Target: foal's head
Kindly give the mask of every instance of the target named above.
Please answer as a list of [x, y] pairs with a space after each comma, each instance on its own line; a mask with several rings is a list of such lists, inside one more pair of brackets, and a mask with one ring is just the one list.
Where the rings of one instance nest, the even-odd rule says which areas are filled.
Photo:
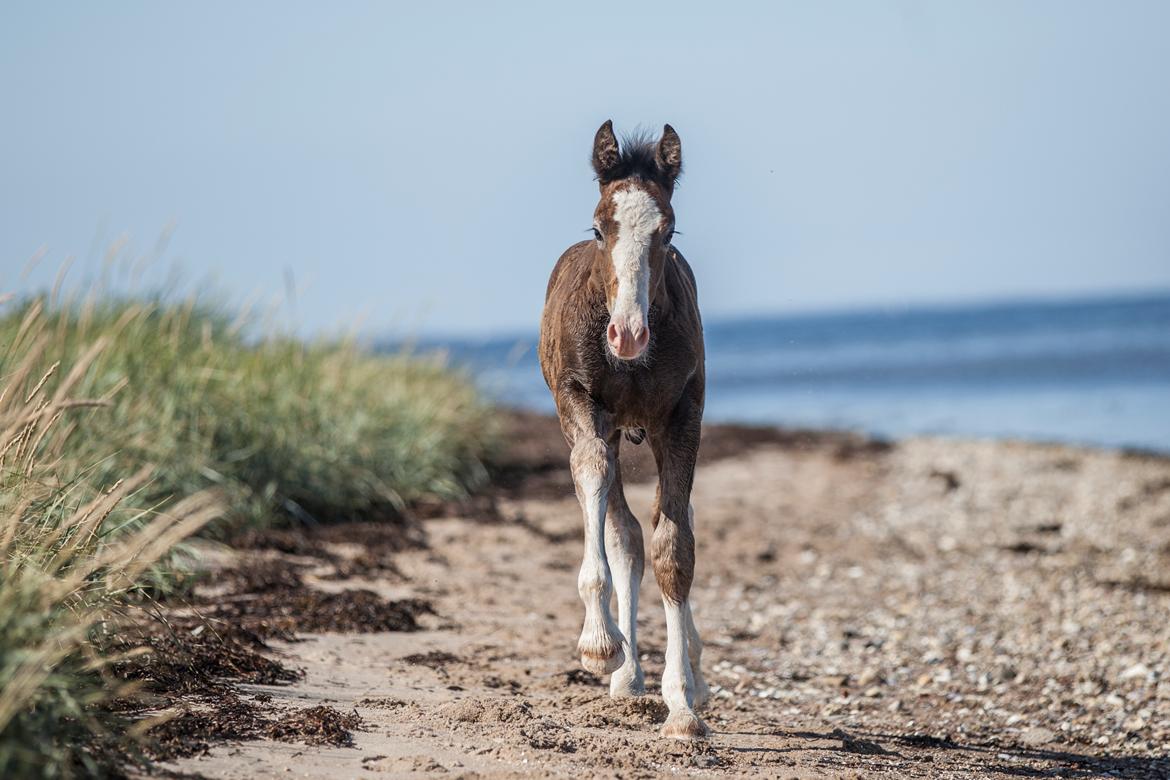
[[681, 142], [676, 132], [667, 124], [658, 142], [642, 138], [626, 138], [620, 149], [610, 121], [605, 121], [595, 136], [592, 160], [600, 187], [601, 197], [595, 211], [594, 236], [604, 262], [607, 305], [610, 317], [607, 329], [607, 343], [613, 355], [622, 360], [635, 360], [644, 354], [650, 342], [648, 315], [651, 300], [661, 284], [666, 250], [673, 236], [674, 216], [670, 201], [675, 183], [681, 171]]

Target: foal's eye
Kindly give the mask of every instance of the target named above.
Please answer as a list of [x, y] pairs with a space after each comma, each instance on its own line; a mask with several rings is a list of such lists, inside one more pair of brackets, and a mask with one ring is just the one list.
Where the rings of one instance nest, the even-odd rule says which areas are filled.
[[663, 240], [664, 244], [669, 245], [671, 242], [675, 233], [673, 228], [667, 231], [664, 236]]
[[603, 241], [602, 234], [598, 228], [594, 227], [593, 229], [593, 233], [595, 240], [599, 242], [599, 243]]

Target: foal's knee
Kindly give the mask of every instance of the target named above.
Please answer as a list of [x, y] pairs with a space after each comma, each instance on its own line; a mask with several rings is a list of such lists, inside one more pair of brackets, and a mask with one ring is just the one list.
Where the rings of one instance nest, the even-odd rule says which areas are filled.
[[587, 499], [608, 489], [613, 479], [612, 455], [606, 443], [600, 437], [587, 437], [576, 442], [571, 450], [570, 459], [571, 472], [581, 500]]
[[595, 599], [600, 599], [607, 602], [612, 592], [611, 580], [606, 571], [596, 562], [587, 559], [579, 570], [578, 581], [578, 592], [581, 598], [587, 601]]

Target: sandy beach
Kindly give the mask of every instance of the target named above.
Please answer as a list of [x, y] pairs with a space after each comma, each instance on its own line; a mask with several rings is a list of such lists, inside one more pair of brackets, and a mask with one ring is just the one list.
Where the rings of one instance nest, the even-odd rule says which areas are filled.
[[[295, 572], [297, 594], [372, 593], [383, 604], [414, 605], [398, 630], [331, 630], [329, 622], [309, 629], [284, 605], [285, 629], [267, 632], [265, 655], [304, 675], [287, 685], [238, 684], [239, 699], [282, 714], [322, 705], [351, 716], [335, 746], [267, 739], [209, 739], [164, 766], [180, 775], [212, 778], [709, 776], [794, 777], [1170, 777], [1170, 459], [1146, 454], [1028, 443], [917, 438], [887, 444], [850, 435], [717, 426], [707, 429], [694, 494], [699, 549], [693, 604], [706, 647], [702, 665], [714, 694], [704, 714], [711, 740], [687, 744], [657, 737], [665, 709], [657, 692], [666, 630], [652, 571], [644, 576], [639, 631], [649, 693], [641, 700], [610, 701], [604, 681], [580, 670], [574, 650], [583, 610], [575, 590], [582, 525], [555, 420], [535, 415], [511, 416], [511, 449], [491, 491], [459, 506], [431, 506], [406, 544], [334, 532], [303, 546], [261, 539], [248, 551], [220, 551], [218, 566], [254, 574], [253, 578], [213, 577], [214, 593], [245, 605], [238, 613], [262, 625], [264, 593], [280, 593], [280, 572]], [[623, 446], [629, 503], [646, 525], [654, 489], [647, 447]], [[190, 712], [215, 708], [205, 700], [191, 699]]]

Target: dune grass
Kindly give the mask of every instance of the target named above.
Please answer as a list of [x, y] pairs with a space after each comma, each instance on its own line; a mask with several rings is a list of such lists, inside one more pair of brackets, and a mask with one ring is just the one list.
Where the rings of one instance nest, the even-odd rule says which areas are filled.
[[94, 631], [117, 631], [118, 617], [141, 600], [145, 583], [184, 538], [207, 527], [225, 533], [241, 525], [366, 519], [395, 520], [412, 500], [460, 497], [485, 478], [481, 462], [492, 439], [492, 418], [468, 381], [431, 357], [370, 355], [347, 343], [305, 345], [289, 338], [246, 338], [243, 326], [211, 307], [150, 301], [92, 301], [80, 306], [55, 305], [42, 296], [0, 308], [0, 777], [89, 777], [116, 770], [130, 750], [124, 728], [97, 702], [127, 693], [105, 670], [108, 661], [93, 650]]
[[[55, 371], [33, 372], [43, 354], [26, 353], [18, 365], [9, 366], [0, 389], [0, 777], [94, 777], [116, 772], [126, 753], [126, 744], [94, 705], [108, 696], [126, 692], [103, 672], [106, 660], [93, 653], [89, 641], [96, 628], [114, 619], [131, 604], [145, 572], [181, 541], [222, 512], [214, 493], [202, 490], [161, 510], [142, 503], [153, 470], [145, 464], [127, 478], [106, 484], [73, 467], [69, 450], [76, 417], [89, 410], [107, 408], [108, 400], [76, 395], [86, 363], [80, 361], [53, 383]], [[85, 351], [90, 361], [99, 355], [98, 349]]]
[[[163, 502], [214, 486], [226, 494], [227, 524], [331, 521], [394, 517], [406, 504], [424, 497], [447, 499], [461, 496], [485, 479], [481, 461], [491, 438], [491, 417], [470, 382], [433, 357], [372, 355], [347, 342], [306, 344], [287, 338], [246, 339], [243, 326], [218, 310], [192, 302], [166, 305], [155, 301], [92, 302], [82, 306], [51, 306], [44, 297], [23, 302], [0, 320], [0, 376], [12, 372], [30, 353], [42, 355], [34, 371], [48, 371], [48, 356], [83, 366], [77, 391], [107, 405], [87, 411], [70, 440], [70, 457], [86, 469], [83, 480], [102, 485], [147, 463], [156, 464], [155, 479], [143, 489], [147, 501]], [[93, 357], [85, 351], [97, 342], [102, 347]]]

